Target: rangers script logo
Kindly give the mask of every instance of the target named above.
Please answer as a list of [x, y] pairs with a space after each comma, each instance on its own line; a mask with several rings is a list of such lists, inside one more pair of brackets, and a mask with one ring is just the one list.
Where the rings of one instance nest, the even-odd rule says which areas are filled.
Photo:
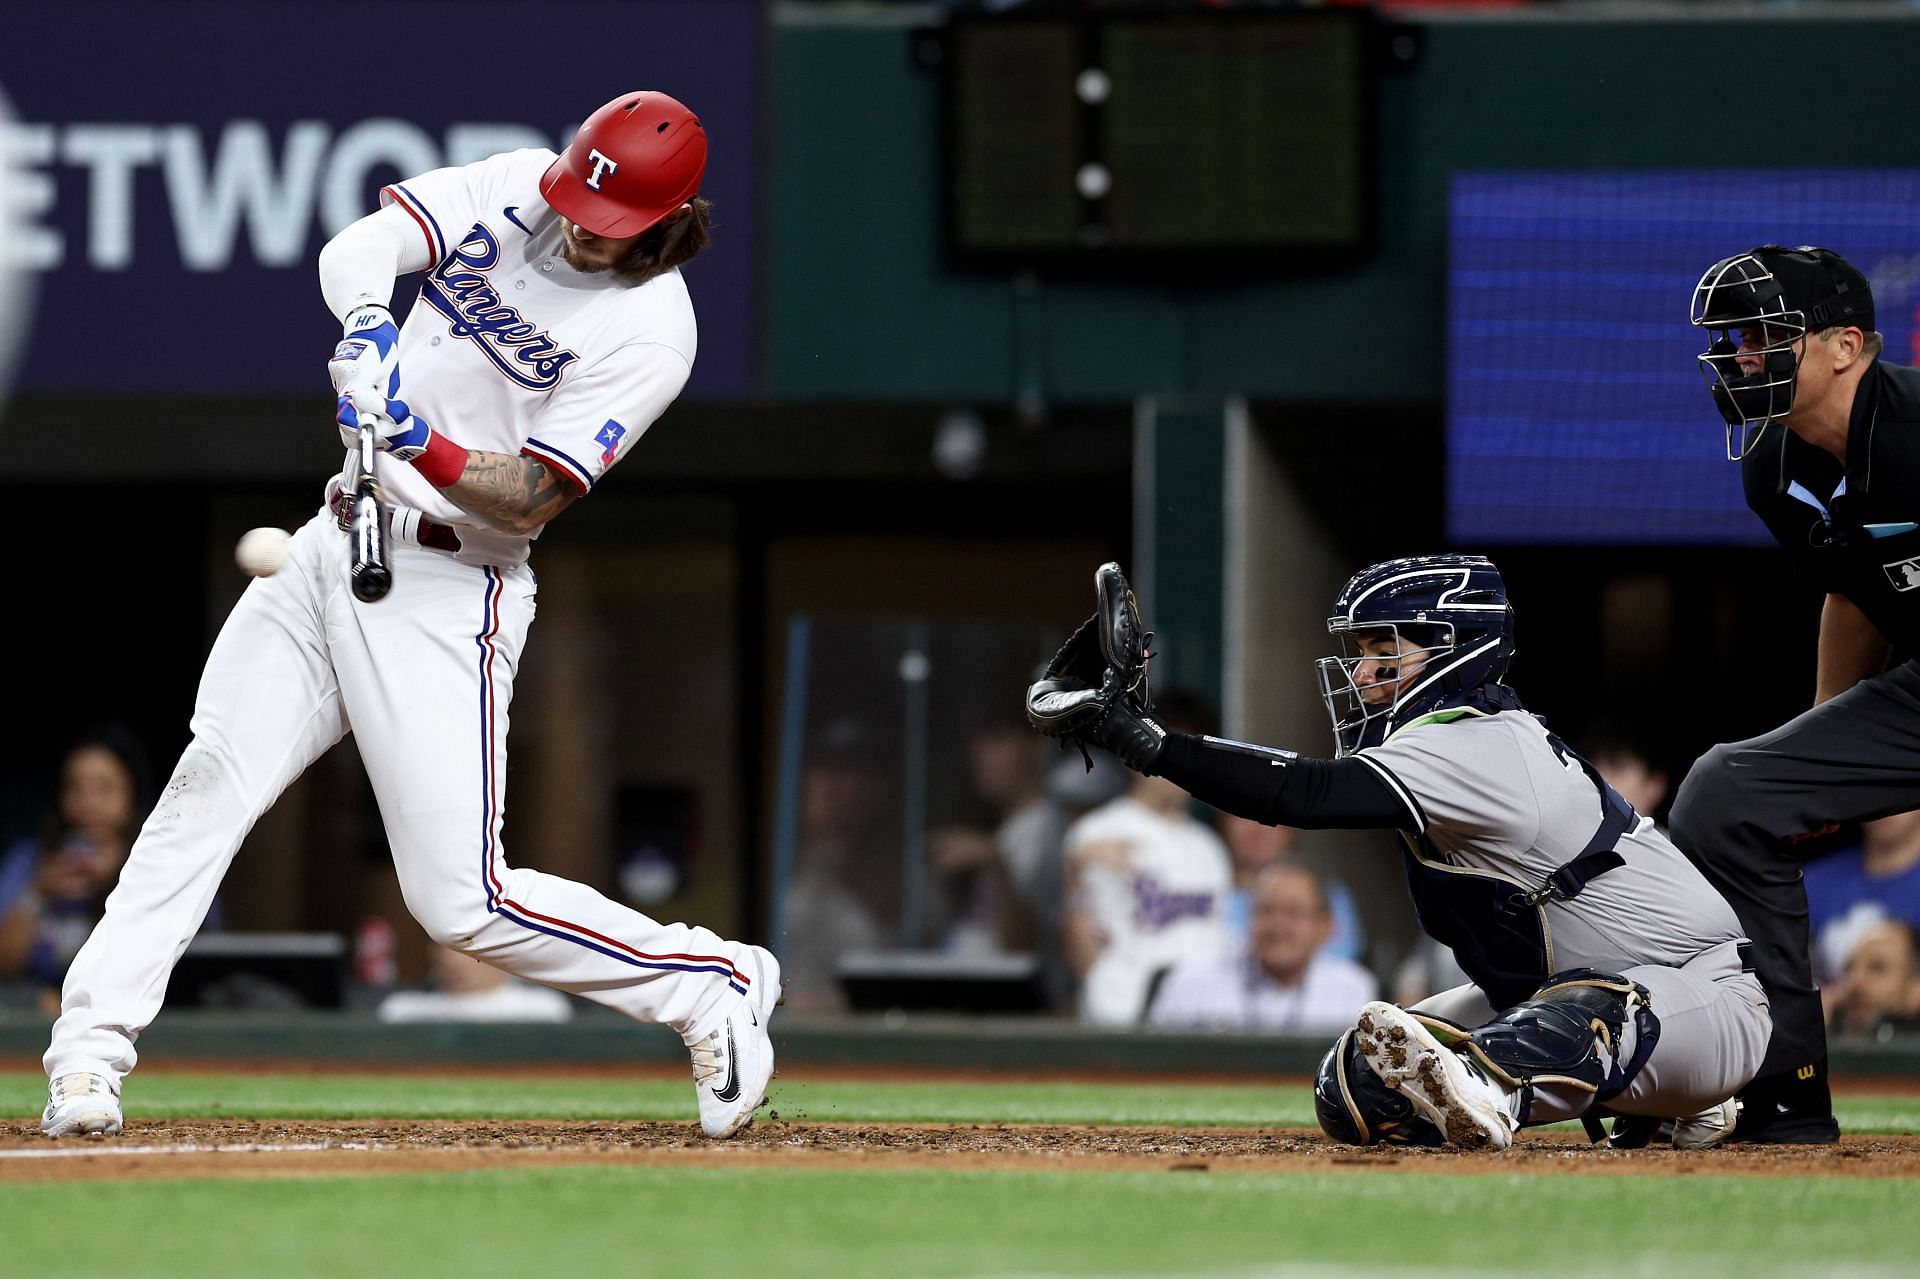
[[499, 242], [483, 224], [477, 222], [454, 251], [428, 276], [420, 295], [447, 318], [453, 336], [473, 341], [490, 362], [514, 382], [531, 390], [546, 391], [556, 387], [566, 366], [579, 357], [573, 352], [559, 349], [550, 337], [523, 319], [516, 309], [504, 303], [484, 273], [499, 263]]

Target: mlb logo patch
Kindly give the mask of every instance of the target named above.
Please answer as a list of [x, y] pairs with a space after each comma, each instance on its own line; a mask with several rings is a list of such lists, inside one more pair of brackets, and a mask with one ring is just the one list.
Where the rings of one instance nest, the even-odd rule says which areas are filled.
[[1920, 589], [1920, 556], [1883, 565], [1883, 570], [1896, 591], [1904, 592]]
[[616, 421], [611, 419], [601, 428], [594, 440], [604, 448], [601, 457], [602, 465], [611, 465], [614, 461], [618, 445], [626, 433], [626, 428]]

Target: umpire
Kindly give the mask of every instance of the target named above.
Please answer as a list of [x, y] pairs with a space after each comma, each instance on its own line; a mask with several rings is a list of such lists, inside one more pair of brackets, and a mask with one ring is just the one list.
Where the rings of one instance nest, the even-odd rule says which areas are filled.
[[1821, 1001], [1811, 970], [1808, 907], [1801, 876], [1805, 838], [1847, 823], [1920, 807], [1920, 665], [1909, 659], [1887, 668], [1892, 650], [1920, 654], [1920, 370], [1883, 363], [1870, 286], [1860, 272], [1830, 249], [1766, 245], [1713, 264], [1694, 291], [1691, 321], [1711, 338], [1699, 366], [1727, 425], [1728, 458], [1741, 463], [1746, 500], [1805, 576], [1827, 592], [1819, 628], [1815, 706], [1778, 729], [1748, 741], [1716, 746], [1693, 766], [1672, 809], [1672, 834], [1732, 904], [1756, 948], [1755, 965], [1772, 1001], [1774, 1032], [1760, 1075], [1743, 1091], [1744, 1111], [1734, 1139], [1776, 1143], [1826, 1143], [1839, 1138], [1831, 1106]]

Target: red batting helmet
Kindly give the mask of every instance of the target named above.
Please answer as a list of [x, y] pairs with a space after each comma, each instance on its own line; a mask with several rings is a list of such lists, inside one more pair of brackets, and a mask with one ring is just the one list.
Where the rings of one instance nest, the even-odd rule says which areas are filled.
[[664, 93], [644, 91], [623, 94], [593, 113], [543, 175], [539, 189], [545, 201], [567, 219], [595, 235], [618, 238], [641, 234], [698, 194], [706, 165], [707, 139], [700, 121], [685, 105]]

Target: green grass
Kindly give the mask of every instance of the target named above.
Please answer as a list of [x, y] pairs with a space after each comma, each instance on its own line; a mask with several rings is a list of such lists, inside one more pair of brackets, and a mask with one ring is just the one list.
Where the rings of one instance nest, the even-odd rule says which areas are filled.
[[1910, 1185], [1896, 1181], [1709, 1178], [1517, 1178], [1417, 1175], [1252, 1176], [1179, 1173], [1000, 1173], [674, 1169], [609, 1167], [354, 1179], [10, 1185], [0, 1199], [7, 1274], [198, 1279], [216, 1275], [336, 1278], [346, 1275], [491, 1276], [626, 1275], [779, 1277], [1263, 1273], [1351, 1277], [1382, 1274], [1553, 1275], [1557, 1279], [1681, 1273], [1690, 1277], [1911, 1273]]
[[[1437, 1175], [1421, 1172], [1306, 1174], [1051, 1172], [958, 1172], [933, 1159], [912, 1170], [600, 1166], [285, 1180], [234, 1174], [213, 1179], [15, 1183], [0, 1188], [0, 1276], [58, 1275], [66, 1279], [342, 1278], [359, 1275], [693, 1277], [1060, 1275], [1296, 1276], [1300, 1279], [1551, 1274], [1558, 1279], [1684, 1274], [1693, 1279], [1912, 1274], [1917, 1270], [1907, 1224], [1914, 1184], [1902, 1180], [1647, 1176]], [[691, 1081], [290, 1074], [216, 1074], [142, 1069], [126, 1085], [132, 1115], [155, 1117], [522, 1117], [692, 1120]], [[1091, 1083], [812, 1082], [797, 1072], [775, 1086], [774, 1105], [787, 1117], [826, 1121], [1036, 1122], [1309, 1126], [1310, 1094], [1299, 1086]], [[1843, 1097], [1839, 1111], [1849, 1131], [1920, 1132], [1920, 1098]], [[0, 1073], [0, 1114], [24, 1117], [40, 1109], [44, 1083], [36, 1073]]]
[[[189, 1071], [141, 1070], [128, 1079], [124, 1098], [133, 1117], [510, 1119], [689, 1120], [695, 1115], [691, 1080], [648, 1078], [629, 1080], [244, 1073], [198, 1074]], [[774, 1083], [771, 1103], [783, 1118], [821, 1122], [921, 1122], [1292, 1127], [1314, 1126], [1310, 1091], [1301, 1086], [1052, 1082], [856, 1082], [806, 1079], [801, 1071]], [[1849, 1133], [1920, 1133], [1920, 1097], [1860, 1096], [1838, 1098], [1835, 1108]], [[0, 1115], [32, 1116], [44, 1105], [45, 1081], [38, 1073], [0, 1072]]]

